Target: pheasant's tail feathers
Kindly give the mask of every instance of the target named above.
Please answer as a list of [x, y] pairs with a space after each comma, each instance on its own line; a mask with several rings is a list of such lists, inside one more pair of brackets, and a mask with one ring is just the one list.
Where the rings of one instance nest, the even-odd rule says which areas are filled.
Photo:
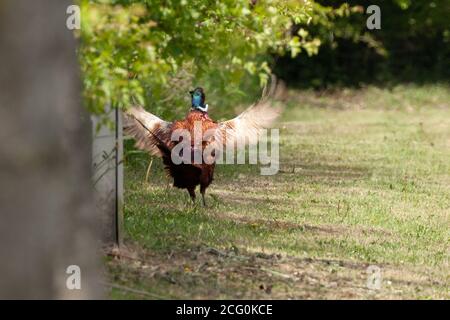
[[124, 113], [124, 124], [123, 126], [125, 134], [132, 136], [136, 141], [136, 147], [142, 150], [149, 151], [152, 155], [163, 156], [161, 147], [165, 146], [163, 137], [169, 132], [170, 124], [169, 122], [164, 121], [156, 116], [146, 111], [142, 107], [138, 106], [136, 107], [132, 107]]

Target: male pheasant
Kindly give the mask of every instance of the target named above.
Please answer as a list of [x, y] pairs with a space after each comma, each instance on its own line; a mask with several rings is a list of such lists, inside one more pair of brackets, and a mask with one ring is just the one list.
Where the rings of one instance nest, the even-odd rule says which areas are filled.
[[[272, 107], [267, 96], [246, 110], [238, 116], [228, 121], [216, 122], [211, 119], [208, 114], [208, 106], [205, 102], [205, 94], [202, 88], [198, 87], [190, 92], [191, 98], [191, 108], [184, 120], [169, 122], [163, 120], [138, 106], [130, 108], [124, 115], [124, 132], [136, 139], [136, 147], [147, 151], [151, 154], [162, 158], [166, 171], [173, 179], [175, 187], [187, 189], [194, 204], [196, 199], [195, 189], [199, 184], [203, 204], [205, 207], [205, 190], [212, 183], [217, 153], [215, 148], [222, 150], [226, 148], [226, 144], [231, 143], [235, 144], [257, 143], [259, 129], [266, 128], [275, 120], [279, 113], [279, 109]], [[191, 141], [183, 141], [190, 146], [190, 154], [182, 154], [186, 149], [177, 150], [175, 155], [191, 161], [174, 161], [173, 154], [174, 148], [184, 139], [173, 139], [174, 134], [182, 130], [188, 133]], [[211, 134], [199, 142], [195, 140], [196, 123], [200, 125], [201, 133], [209, 132]], [[212, 152], [205, 156], [204, 150], [208, 147], [212, 148]], [[192, 161], [198, 153], [200, 162]]]

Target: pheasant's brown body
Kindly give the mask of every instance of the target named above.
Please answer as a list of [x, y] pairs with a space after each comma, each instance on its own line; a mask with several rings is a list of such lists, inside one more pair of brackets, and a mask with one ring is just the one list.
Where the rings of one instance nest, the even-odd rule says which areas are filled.
[[[216, 128], [217, 124], [206, 113], [196, 110], [191, 110], [184, 120], [174, 122], [169, 131], [170, 135], [167, 136], [156, 145], [161, 150], [163, 162], [166, 170], [170, 176], [174, 179], [174, 187], [183, 188], [187, 189], [192, 199], [195, 200], [195, 189], [200, 184], [200, 191], [202, 195], [203, 202], [205, 202], [204, 197], [206, 189], [212, 182], [214, 173], [215, 163], [207, 164], [202, 157], [201, 163], [194, 163], [193, 153], [200, 150], [202, 155], [204, 150], [207, 145], [206, 141], [202, 141], [201, 150], [196, 149], [200, 146], [194, 146], [194, 139], [195, 123], [201, 123], [202, 132], [206, 132], [207, 130]], [[186, 130], [190, 133], [192, 154], [191, 159], [192, 164], [174, 164], [171, 157], [171, 151], [175, 145], [181, 142], [171, 141], [170, 137], [173, 132], [181, 129]]]

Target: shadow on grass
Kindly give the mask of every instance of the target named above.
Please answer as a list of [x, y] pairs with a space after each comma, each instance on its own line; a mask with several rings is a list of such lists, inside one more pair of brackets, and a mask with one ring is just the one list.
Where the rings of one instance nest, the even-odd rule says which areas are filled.
[[369, 168], [358, 166], [332, 165], [327, 165], [322, 163], [318, 161], [319, 162], [313, 163], [304, 163], [300, 162], [292, 163], [283, 163], [281, 167], [280, 174], [292, 174], [301, 175], [306, 177], [321, 178], [325, 180], [346, 179], [352, 179], [350, 180], [367, 178], [370, 174]]

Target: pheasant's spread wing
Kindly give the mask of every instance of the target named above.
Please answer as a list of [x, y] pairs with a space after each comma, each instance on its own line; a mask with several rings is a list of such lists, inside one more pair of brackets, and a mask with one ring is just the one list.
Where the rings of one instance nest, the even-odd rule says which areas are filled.
[[272, 125], [281, 112], [280, 108], [272, 106], [271, 102], [267, 100], [256, 104], [250, 107], [238, 116], [230, 120], [218, 123], [218, 129], [215, 134], [215, 141], [224, 145], [228, 143], [247, 144], [256, 144], [258, 141], [259, 133], [261, 129], [268, 128]]
[[145, 111], [141, 106], [129, 108], [124, 114], [124, 124], [123, 126], [125, 134], [132, 136], [136, 141], [136, 147], [140, 149], [148, 151], [153, 155], [162, 156], [160, 149], [157, 146], [158, 142], [166, 140], [167, 136], [170, 136], [170, 128], [172, 124], [161, 119], [153, 114]]

